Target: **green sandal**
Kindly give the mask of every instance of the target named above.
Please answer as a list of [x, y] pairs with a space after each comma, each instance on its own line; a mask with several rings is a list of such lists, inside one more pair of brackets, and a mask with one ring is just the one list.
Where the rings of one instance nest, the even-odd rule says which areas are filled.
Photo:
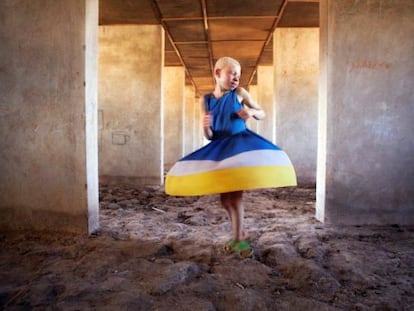
[[225, 244], [223, 247], [223, 249], [226, 254], [231, 254], [234, 250], [234, 246], [235, 248], [236, 243], [234, 239], [232, 239], [226, 243]]
[[226, 254], [236, 253], [238, 255], [243, 258], [249, 258], [253, 256], [253, 250], [250, 246], [247, 240], [242, 240], [236, 243], [234, 239], [232, 239], [224, 245], [223, 249]]
[[253, 255], [253, 250], [249, 244], [246, 240], [242, 240], [238, 242], [233, 246], [233, 251], [243, 258], [251, 258]]

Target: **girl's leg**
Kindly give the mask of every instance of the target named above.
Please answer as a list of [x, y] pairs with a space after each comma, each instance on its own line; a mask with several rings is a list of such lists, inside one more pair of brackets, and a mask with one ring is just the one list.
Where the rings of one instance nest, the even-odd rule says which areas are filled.
[[[225, 210], [229, 220], [232, 226], [232, 231], [234, 227], [233, 220], [234, 219], [232, 215], [233, 215], [231, 201], [231, 197], [230, 193], [221, 193], [220, 197], [221, 201], [221, 205]], [[233, 238], [224, 245], [224, 251], [228, 253], [232, 253], [233, 251], [233, 247], [235, 246], [236, 240], [233, 233]]]
[[238, 241], [242, 239], [246, 239], [247, 235], [244, 229], [244, 207], [242, 203], [242, 199], [243, 193], [241, 190], [236, 192], [222, 193], [220, 196], [222, 206], [225, 210], [228, 217], [232, 225], [233, 239], [234, 241]]
[[232, 223], [231, 207], [229, 198], [229, 194], [227, 193], [221, 193], [220, 198], [222, 207], [225, 209], [227, 216], [230, 222]]
[[247, 258], [253, 256], [253, 251], [249, 244], [245, 239], [246, 237], [244, 229], [244, 208], [242, 200], [243, 193], [244, 192], [240, 191], [229, 193], [230, 199], [229, 199], [231, 207], [230, 211], [231, 213], [233, 229], [234, 240], [235, 242], [232, 247], [233, 251], [235, 251], [240, 257]]
[[244, 237], [244, 208], [242, 202], [243, 191], [238, 191], [234, 192], [228, 193], [230, 209], [231, 218], [232, 222], [233, 236], [235, 241], [237, 242], [243, 239]]

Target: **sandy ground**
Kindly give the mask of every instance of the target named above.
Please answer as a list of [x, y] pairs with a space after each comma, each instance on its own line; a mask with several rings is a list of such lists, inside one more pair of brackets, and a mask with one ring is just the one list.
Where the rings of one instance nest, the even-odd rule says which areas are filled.
[[335, 227], [322, 224], [313, 219], [315, 192], [313, 188], [289, 188], [254, 191], [245, 193], [245, 221], [255, 253], [254, 258], [244, 259], [223, 253], [222, 246], [230, 237], [230, 225], [219, 205], [218, 196], [179, 198], [166, 196], [162, 188], [152, 187], [138, 188], [101, 186], [101, 230], [90, 237], [22, 232], [0, 234], [0, 305], [3, 310], [414, 310], [414, 227], [389, 226], [349, 227]]

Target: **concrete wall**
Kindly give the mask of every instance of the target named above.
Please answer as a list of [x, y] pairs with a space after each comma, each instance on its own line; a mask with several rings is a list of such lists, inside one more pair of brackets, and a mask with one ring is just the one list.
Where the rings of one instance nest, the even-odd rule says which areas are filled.
[[185, 72], [184, 67], [174, 66], [176, 67], [163, 67], [164, 73], [163, 77], [164, 95], [164, 165], [169, 168], [179, 159], [182, 157], [183, 145], [183, 130], [185, 102]]
[[202, 108], [201, 99], [200, 97], [197, 97], [195, 102], [194, 109], [193, 130], [194, 131], [193, 148], [195, 150], [199, 148], [209, 142], [207, 139], [205, 139], [202, 127], [202, 122], [203, 112]]
[[161, 184], [163, 177], [163, 114], [162, 79], [164, 36], [161, 26], [155, 25], [147, 26], [123, 25], [121, 26], [101, 26], [99, 33], [99, 98], [100, 130], [100, 177], [103, 182], [108, 182], [140, 184]]
[[[248, 128], [256, 132], [257, 133], [259, 133], [260, 127], [259, 129], [259, 125], [261, 121], [258, 121], [253, 118], [249, 118], [251, 119], [247, 120], [247, 124]], [[254, 102], [258, 103], [258, 97], [257, 92], [258, 88], [257, 85], [250, 85], [248, 91], [251, 97]]]
[[183, 156], [193, 151], [193, 142], [195, 134], [193, 129], [194, 117], [194, 106], [199, 102], [196, 102], [195, 94], [195, 90], [194, 86], [190, 85], [186, 85], [185, 90], [184, 114], [183, 129]]
[[273, 66], [259, 66], [257, 70], [257, 103], [262, 107], [266, 114], [266, 118], [258, 122], [257, 125], [260, 134], [271, 142], [275, 143], [275, 129], [276, 131], [275, 122], [275, 106], [274, 89]]
[[276, 116], [276, 142], [287, 152], [295, 167], [299, 184], [315, 184], [316, 180], [318, 109], [319, 46], [319, 28], [282, 28], [276, 30], [274, 36], [274, 61]]
[[321, 81], [320, 124], [322, 140], [318, 151], [326, 156], [319, 158], [318, 167], [317, 216], [328, 223], [359, 224], [414, 224], [414, 136], [414, 93], [412, 89], [414, 78], [414, 64], [413, 60], [414, 42], [414, 3], [408, 0], [390, 1], [329, 1], [323, 0], [320, 7], [321, 23]]
[[[0, 140], [0, 230], [26, 229], [81, 232], [85, 233], [93, 231], [98, 226], [97, 211], [98, 201], [96, 151], [97, 143], [87, 146], [86, 132], [92, 140], [96, 137], [96, 87], [96, 30], [98, 22], [98, 2], [81, 0], [67, 1], [43, 0], [45, 1], [0, 1], [0, 8], [0, 69], [0, 130], [2, 134]], [[93, 219], [89, 219], [88, 228], [88, 202]], [[87, 167], [92, 171], [87, 177]]]
[[87, 184], [88, 228], [90, 234], [99, 228], [99, 184], [98, 161], [98, 70], [98, 37], [99, 31], [98, 26], [99, 14], [98, 10], [99, 4], [99, 0], [86, 0], [85, 53], [86, 60], [85, 67], [85, 93], [86, 145], [86, 164]]

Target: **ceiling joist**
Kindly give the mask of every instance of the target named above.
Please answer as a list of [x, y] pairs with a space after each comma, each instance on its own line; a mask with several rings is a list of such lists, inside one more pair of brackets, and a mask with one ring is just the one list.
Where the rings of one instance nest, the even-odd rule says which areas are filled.
[[99, 25], [140, 24], [162, 25], [165, 35], [165, 66], [184, 66], [186, 74], [186, 83], [193, 85], [198, 96], [210, 92], [214, 89], [213, 69], [215, 60], [223, 56], [231, 56], [239, 60], [242, 66], [241, 86], [246, 87], [257, 82], [257, 68], [262, 65], [273, 65], [272, 43], [273, 35], [276, 28], [289, 27], [319, 27], [319, 0], [234, 0], [230, 1], [212, 0], [181, 0], [177, 1], [165, 0], [145, 0], [135, 1], [99, 0]]

